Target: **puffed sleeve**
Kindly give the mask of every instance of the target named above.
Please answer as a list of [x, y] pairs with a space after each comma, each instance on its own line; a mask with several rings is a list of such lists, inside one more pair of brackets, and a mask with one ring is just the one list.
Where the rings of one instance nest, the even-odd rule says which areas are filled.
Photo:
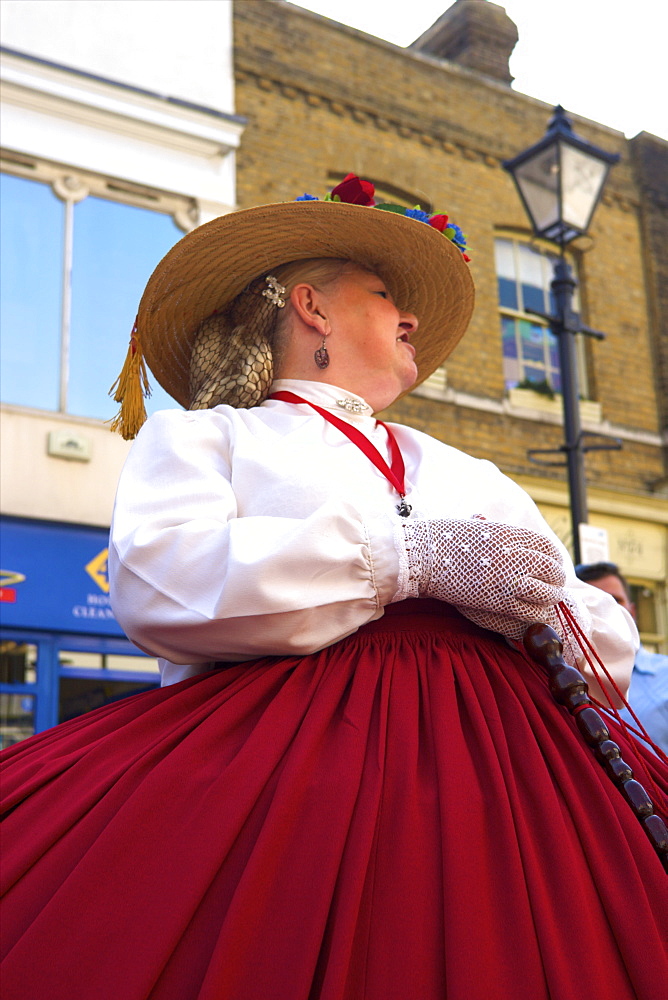
[[[203, 664], [217, 660], [240, 660], [267, 655], [304, 655], [335, 642], [381, 614], [395, 587], [398, 573], [390, 523], [378, 531], [349, 504], [330, 501], [316, 504], [308, 516], [238, 516], [238, 500], [233, 487], [233, 442], [228, 424], [213, 417], [165, 410], [149, 418], [135, 443], [120, 478], [111, 532], [109, 563], [112, 604], [117, 619], [130, 638], [143, 650], [177, 664]], [[372, 534], [387, 542], [372, 544]]]

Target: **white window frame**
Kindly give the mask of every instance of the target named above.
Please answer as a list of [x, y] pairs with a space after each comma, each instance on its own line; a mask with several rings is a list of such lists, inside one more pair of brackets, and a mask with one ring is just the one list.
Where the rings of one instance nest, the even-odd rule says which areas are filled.
[[[60, 359], [58, 408], [55, 412], [68, 415], [70, 333], [72, 301], [71, 292], [72, 285], [74, 206], [89, 196], [146, 209], [171, 216], [176, 226], [185, 233], [197, 226], [198, 210], [194, 200], [131, 183], [122, 179], [101, 176], [59, 164], [43, 161], [10, 151], [0, 149], [0, 172], [24, 178], [48, 185], [56, 196], [64, 205], [63, 246], [63, 264], [61, 278]], [[22, 407], [29, 410], [35, 407]]]
[[[496, 265], [496, 248], [498, 240], [511, 243], [514, 263], [515, 279], [519, 303], [521, 291], [520, 247], [529, 247], [540, 256], [543, 283], [541, 288], [549, 294], [550, 285], [553, 278], [553, 268], [550, 258], [554, 259], [557, 255], [553, 246], [513, 233], [498, 231], [495, 235], [495, 274], [498, 288], [498, 271]], [[543, 328], [547, 334], [550, 326], [544, 319], [522, 309], [505, 306], [499, 301], [498, 305], [500, 318], [506, 316], [516, 320], [523, 320]], [[580, 393], [585, 399], [589, 399], [587, 363], [583, 337], [576, 337], [576, 347]], [[574, 292], [573, 309], [579, 310], [579, 290], [577, 285]], [[566, 257], [578, 282], [577, 265], [571, 257]], [[543, 339], [543, 355], [546, 360], [549, 350], [547, 336]], [[501, 352], [502, 366], [505, 360], [501, 342]], [[521, 385], [520, 390], [537, 391]], [[554, 396], [560, 396], [561, 392], [554, 391]], [[544, 366], [547, 373], [549, 366], [546, 362]], [[517, 344], [519, 358], [521, 345]], [[506, 387], [506, 393], [515, 391]], [[502, 337], [502, 327], [498, 332]]]
[[4, 147], [40, 160], [72, 164], [85, 172], [122, 177], [129, 183], [151, 187], [159, 180], [161, 188], [197, 201], [199, 224], [232, 210], [235, 204], [235, 151], [239, 144], [246, 121], [238, 116], [168, 98], [21, 53], [6, 50], [0, 53], [0, 79], [2, 83], [1, 124]]

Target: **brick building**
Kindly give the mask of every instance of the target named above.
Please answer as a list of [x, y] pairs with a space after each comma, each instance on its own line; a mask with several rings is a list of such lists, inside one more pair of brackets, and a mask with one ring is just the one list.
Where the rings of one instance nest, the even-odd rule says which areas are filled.
[[[240, 208], [267, 201], [287, 201], [303, 191], [321, 195], [350, 170], [373, 181], [383, 198], [446, 213], [468, 234], [478, 301], [470, 330], [442, 370], [386, 413], [480, 457], [491, 459], [529, 491], [561, 538], [571, 544], [565, 469], [530, 462], [528, 449], [560, 447], [562, 440], [559, 376], [554, 345], [548, 331], [524, 312], [527, 306], [548, 310], [552, 247], [534, 241], [511, 179], [500, 164], [542, 137], [553, 109], [512, 89], [508, 63], [518, 31], [501, 6], [477, 0], [459, 0], [407, 50], [279, 0], [234, 2], [234, 48], [237, 112], [248, 120], [237, 159], [237, 198]], [[570, 246], [570, 259], [579, 280], [580, 307], [585, 324], [606, 332], [607, 340], [579, 344], [583, 427], [588, 432], [622, 440], [623, 450], [591, 452], [586, 458], [590, 523], [607, 529], [611, 556], [633, 581], [645, 642], [668, 651], [666, 592], [668, 533], [668, 297], [668, 143], [644, 132], [629, 141], [620, 133], [572, 114], [574, 130], [601, 148], [620, 154], [588, 235]]]

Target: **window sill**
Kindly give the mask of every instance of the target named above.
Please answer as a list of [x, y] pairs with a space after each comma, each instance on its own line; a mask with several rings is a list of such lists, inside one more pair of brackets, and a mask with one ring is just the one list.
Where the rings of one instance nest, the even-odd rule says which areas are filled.
[[[561, 396], [552, 399], [545, 395], [528, 389], [513, 388], [509, 390], [508, 399], [512, 409], [531, 411], [540, 414], [551, 414], [557, 417], [562, 416], [563, 410]], [[589, 400], [581, 400], [579, 408], [582, 422], [598, 424], [602, 421], [601, 403]]]
[[55, 422], [69, 424], [80, 424], [102, 429], [108, 432], [110, 431], [110, 419], [76, 415], [60, 411], [40, 408], [19, 404], [0, 402], [0, 413], [13, 414], [30, 418], [51, 420]]

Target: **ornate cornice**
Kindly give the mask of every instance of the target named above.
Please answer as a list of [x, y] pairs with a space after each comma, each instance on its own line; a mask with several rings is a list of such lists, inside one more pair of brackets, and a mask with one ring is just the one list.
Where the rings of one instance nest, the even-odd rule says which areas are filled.
[[[269, 73], [266, 64], [261, 71], [247, 65], [237, 55], [237, 66], [235, 70], [235, 81], [238, 87], [253, 85], [262, 91], [279, 95], [289, 101], [300, 101], [312, 108], [320, 108], [336, 117], [344, 117], [358, 124], [365, 124], [385, 133], [392, 132], [402, 139], [412, 139], [427, 147], [473, 162], [478, 162], [492, 169], [500, 167], [503, 160], [510, 157], [515, 151], [509, 148], [491, 150], [489, 138], [473, 134], [455, 123], [440, 123], [424, 118], [419, 123], [409, 109], [380, 109], [359, 99], [339, 94], [332, 96], [331, 80], [328, 84], [329, 94], [315, 82], [304, 83], [286, 79], [278, 70]], [[628, 193], [626, 183], [616, 184], [612, 174], [603, 201], [609, 207], [615, 207], [624, 212], [635, 212], [639, 207], [639, 201]]]
[[415, 123], [408, 110], [403, 114], [397, 110], [380, 110], [360, 101], [324, 93], [314, 86], [296, 85], [283, 79], [277, 74], [270, 75], [245, 66], [239, 66], [235, 71], [235, 80], [238, 86], [253, 84], [263, 91], [279, 94], [289, 100], [300, 100], [310, 107], [321, 108], [338, 117], [346, 117], [357, 123], [370, 125], [382, 132], [393, 132], [403, 139], [415, 139], [427, 147], [432, 147], [453, 155], [458, 153], [468, 160], [481, 162], [490, 167], [500, 166], [500, 157], [491, 154], [482, 137], [478, 138], [469, 135], [460, 127], [449, 123], [441, 129], [425, 122]]

